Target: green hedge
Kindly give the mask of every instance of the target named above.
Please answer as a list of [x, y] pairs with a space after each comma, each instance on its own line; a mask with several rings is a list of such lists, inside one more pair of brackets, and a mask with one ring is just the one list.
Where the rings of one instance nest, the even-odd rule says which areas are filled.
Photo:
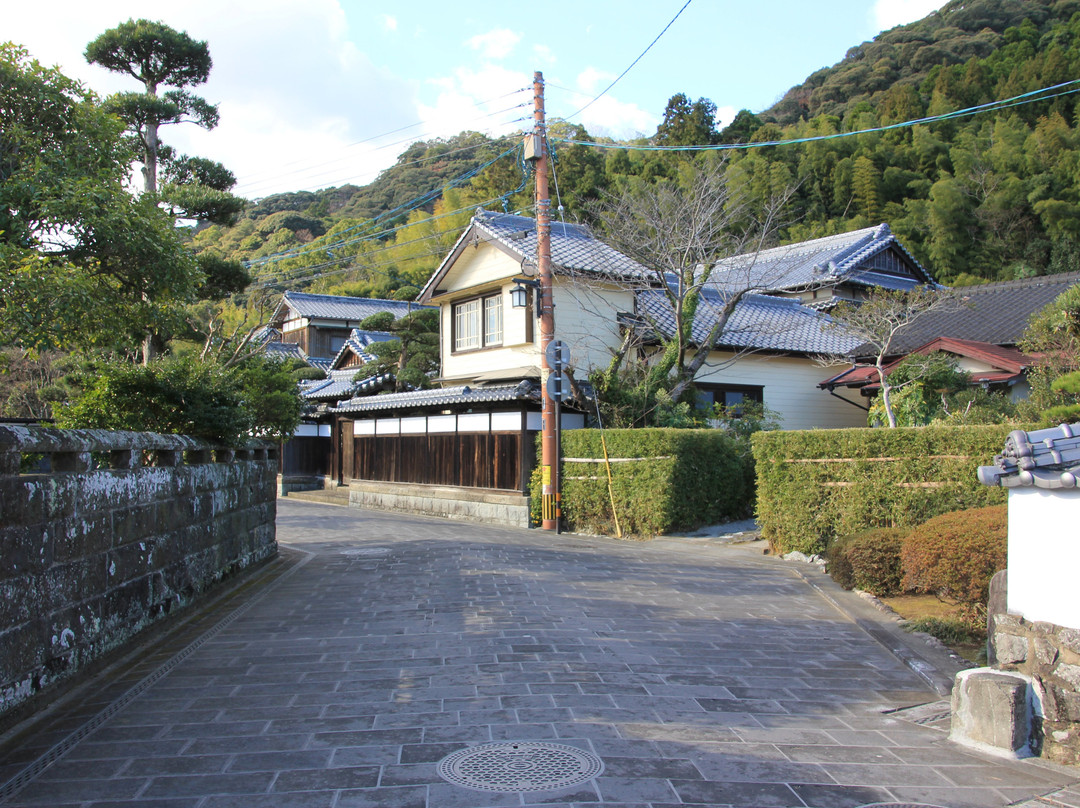
[[[614, 497], [619, 522], [624, 535], [651, 536], [749, 517], [753, 508], [753, 463], [745, 445], [716, 429], [605, 429], [608, 456], [613, 459], [638, 458], [643, 459], [611, 464]], [[579, 462], [579, 458], [601, 460], [604, 456], [600, 430], [587, 429], [562, 432], [563, 477], [562, 482], [563, 512], [568, 530], [616, 535], [607, 481], [607, 473], [604, 462]], [[539, 502], [539, 474], [534, 474], [534, 501]]]
[[976, 479], [976, 467], [991, 463], [1015, 425], [826, 430], [756, 433], [752, 439], [757, 479], [757, 517], [763, 536], [777, 552], [820, 553], [837, 537], [876, 527], [912, 527], [945, 512], [1004, 503], [1006, 490], [982, 486]]

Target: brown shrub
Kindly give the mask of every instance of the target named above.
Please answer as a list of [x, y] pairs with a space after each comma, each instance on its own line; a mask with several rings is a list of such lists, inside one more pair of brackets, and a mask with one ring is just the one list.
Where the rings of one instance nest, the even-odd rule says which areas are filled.
[[828, 570], [831, 577], [847, 589], [857, 588], [879, 596], [889, 596], [901, 592], [901, 546], [910, 530], [898, 528], [874, 528], [842, 537], [832, 543], [828, 550]]
[[942, 514], [913, 529], [902, 545], [901, 556], [903, 589], [935, 594], [940, 598], [960, 605], [970, 618], [985, 613], [991, 576], [1007, 566], [1007, 507], [1000, 505]]

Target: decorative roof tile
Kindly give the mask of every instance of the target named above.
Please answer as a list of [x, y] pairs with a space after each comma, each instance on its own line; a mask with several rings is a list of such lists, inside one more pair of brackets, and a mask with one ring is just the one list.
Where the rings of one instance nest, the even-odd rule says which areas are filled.
[[1032, 487], [1055, 490], [1060, 489], [1076, 489], [1080, 484], [1080, 423], [1029, 432], [1013, 431], [1007, 439], [1002, 454], [996, 456], [993, 465], [979, 467], [977, 474], [980, 482], [986, 486], [1019, 487]]
[[330, 411], [337, 413], [355, 413], [427, 408], [436, 407], [467, 408], [475, 405], [519, 401], [540, 401], [540, 384], [530, 380], [525, 380], [516, 384], [473, 388], [463, 386], [359, 397], [343, 402]]

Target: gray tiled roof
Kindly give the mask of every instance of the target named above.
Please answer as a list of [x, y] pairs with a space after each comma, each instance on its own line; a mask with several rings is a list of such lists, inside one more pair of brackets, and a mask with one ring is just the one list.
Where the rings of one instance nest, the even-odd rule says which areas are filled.
[[1016, 345], [1023, 334], [1032, 315], [1049, 305], [1061, 294], [1080, 282], [1080, 272], [1072, 272], [954, 289], [959, 296], [960, 305], [956, 310], [935, 312], [924, 315], [899, 335], [893, 346], [895, 354], [904, 354], [938, 337], [950, 337], [1009, 346]]
[[[712, 280], [720, 289], [740, 289], [749, 286], [762, 290], [776, 291], [822, 285], [833, 285], [842, 281], [890, 288], [909, 289], [920, 284], [933, 283], [931, 276], [896, 239], [886, 223], [873, 227], [727, 258], [717, 263]], [[903, 278], [867, 268], [863, 264], [882, 252], [891, 249], [896, 250], [915, 278]]]
[[302, 383], [301, 395], [305, 400], [314, 401], [338, 401], [353, 396], [356, 386], [352, 379], [358, 371], [357, 367], [344, 370], [328, 370], [328, 378]]
[[[800, 304], [797, 300], [760, 295], [746, 295], [738, 303], [717, 344], [718, 349], [745, 349], [812, 354], [844, 355], [856, 347], [860, 340], [848, 336], [838, 329], [826, 327], [831, 321], [827, 316]], [[666, 337], [674, 335], [675, 325], [671, 306], [661, 289], [637, 292], [636, 301], [639, 312]], [[722, 312], [725, 301], [715, 290], [706, 289], [700, 299], [691, 334], [694, 345], [703, 343]]]
[[356, 323], [372, 315], [388, 311], [398, 318], [418, 309], [431, 308], [414, 302], [313, 294], [291, 291], [286, 290], [271, 320], [272, 324], [284, 319], [284, 308], [288, 308], [298, 317], [339, 320]]
[[359, 397], [343, 402], [331, 411], [338, 413], [354, 413], [438, 407], [466, 408], [474, 405], [518, 401], [540, 401], [540, 389], [538, 383], [527, 380], [513, 385], [471, 388], [466, 386]]
[[[551, 225], [551, 249], [554, 271], [640, 276], [647, 275], [647, 270], [635, 261], [594, 237], [585, 226], [554, 221]], [[537, 222], [531, 218], [480, 210], [473, 218], [473, 224], [503, 246], [523, 259], [534, 260], [537, 253]]]
[[[638, 278], [652, 277], [645, 268], [625, 255], [594, 237], [588, 229], [581, 225], [551, 222], [551, 247], [553, 270], [556, 274], [588, 274]], [[537, 228], [535, 219], [516, 215], [479, 210], [452, 250], [424, 287], [419, 299], [428, 300], [437, 291], [436, 287], [462, 250], [475, 238], [494, 242], [520, 262], [526, 274], [536, 274]], [[526, 264], [533, 264], [530, 270], [524, 269]]]
[[365, 350], [374, 343], [398, 339], [394, 334], [387, 332], [352, 329], [350, 334], [331, 362], [332, 367], [337, 364], [345, 353], [351, 351], [366, 362], [374, 361], [375, 356]]

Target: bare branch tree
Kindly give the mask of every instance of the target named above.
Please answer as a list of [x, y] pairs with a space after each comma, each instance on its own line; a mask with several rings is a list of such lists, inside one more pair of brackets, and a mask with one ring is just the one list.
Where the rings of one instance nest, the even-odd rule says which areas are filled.
[[909, 291], [876, 290], [861, 304], [843, 303], [831, 312], [832, 326], [851, 336], [862, 340], [863, 344], [858, 350], [859, 354], [873, 356], [884, 408], [891, 429], [898, 425], [892, 405], [891, 394], [896, 386], [889, 384], [885, 368], [887, 358], [893, 354], [895, 341], [922, 317], [929, 313], [956, 310], [960, 305], [954, 294], [930, 287], [918, 287]]
[[[678, 399], [722, 341], [740, 302], [748, 295], [767, 290], [776, 279], [764, 277], [756, 265], [756, 257], [780, 227], [779, 216], [795, 189], [789, 188], [763, 206], [733, 191], [726, 180], [724, 160], [713, 160], [701, 168], [687, 163], [682, 183], [666, 182], [636, 186], [621, 194], [607, 197], [593, 210], [603, 241], [644, 268], [640, 273], [612, 272], [604, 280], [638, 293], [637, 319], [663, 349], [660, 370], [671, 377], [670, 397]], [[749, 347], [736, 352], [742, 355], [754, 349]]]

